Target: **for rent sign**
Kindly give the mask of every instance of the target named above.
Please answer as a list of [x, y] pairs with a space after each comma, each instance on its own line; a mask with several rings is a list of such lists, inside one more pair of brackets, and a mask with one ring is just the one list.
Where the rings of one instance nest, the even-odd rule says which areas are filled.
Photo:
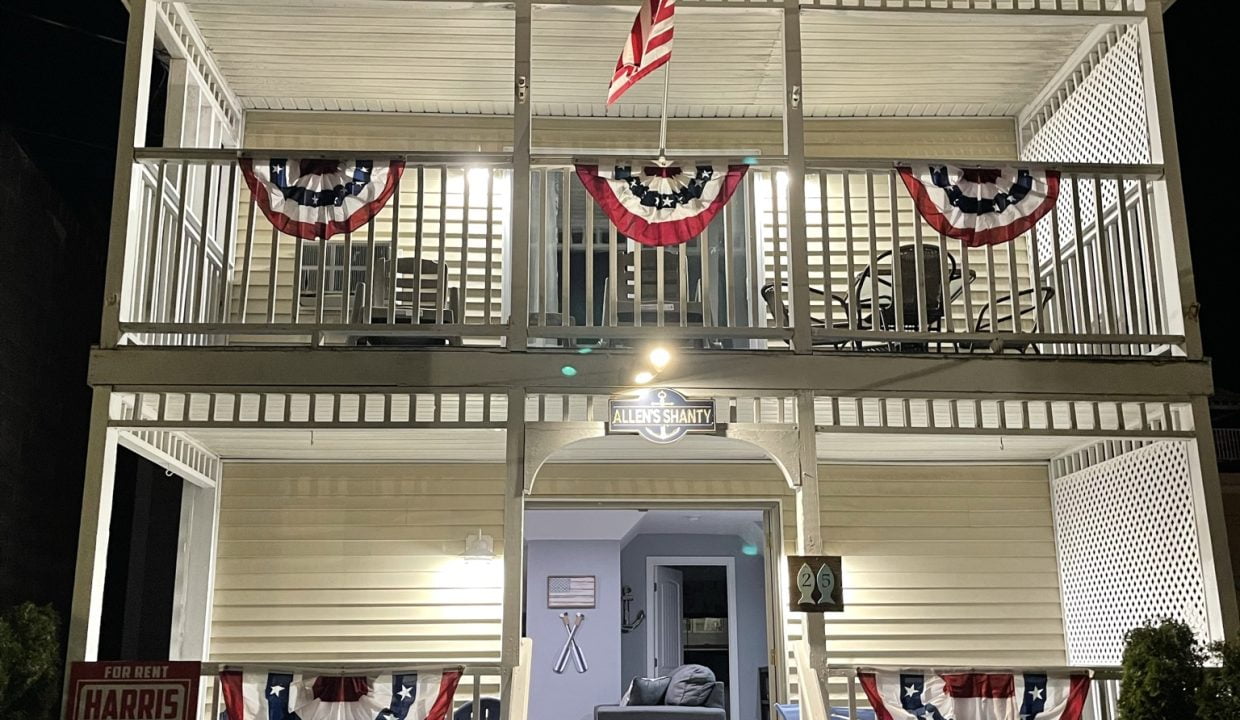
[[69, 702], [66, 709], [66, 720], [189, 720], [195, 718], [201, 667], [200, 662], [77, 662], [72, 665], [69, 687]]

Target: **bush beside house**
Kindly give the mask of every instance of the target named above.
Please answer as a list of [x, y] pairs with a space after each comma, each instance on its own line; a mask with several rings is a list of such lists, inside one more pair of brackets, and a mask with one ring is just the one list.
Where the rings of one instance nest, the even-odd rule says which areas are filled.
[[60, 696], [61, 659], [58, 640], [59, 620], [52, 607], [26, 603], [0, 611], [0, 718], [7, 720], [53, 720], [57, 713]]

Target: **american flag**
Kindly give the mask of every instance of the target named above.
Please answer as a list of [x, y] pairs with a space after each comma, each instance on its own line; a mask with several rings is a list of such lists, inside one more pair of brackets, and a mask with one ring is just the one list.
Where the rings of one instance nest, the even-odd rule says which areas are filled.
[[631, 87], [642, 78], [670, 60], [673, 41], [675, 0], [642, 0], [642, 4], [618, 60], [609, 90], [607, 104], [612, 105]]

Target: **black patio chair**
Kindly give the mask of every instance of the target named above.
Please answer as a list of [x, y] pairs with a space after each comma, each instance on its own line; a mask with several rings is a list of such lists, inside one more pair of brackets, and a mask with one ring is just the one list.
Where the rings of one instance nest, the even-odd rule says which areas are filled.
[[[1013, 303], [1011, 294], [996, 299], [994, 306], [1001, 309], [1006, 308], [1007, 314], [999, 315], [996, 322], [991, 323], [989, 303], [982, 307], [975, 323], [974, 332], [980, 334], [1008, 332], [1026, 334], [1022, 330], [1026, 319], [1033, 316], [1031, 332], [1035, 333], [1040, 330], [1037, 320], [1039, 306], [1044, 311], [1040, 314], [1045, 317], [1045, 310], [1055, 295], [1055, 288], [1045, 286], [1041, 291], [1041, 297], [1035, 301], [1033, 296], [1038, 292], [1035, 288], [1021, 291], [1016, 295], [1019, 310], [1017, 321], [1013, 323], [1013, 314], [1011, 310]], [[1006, 338], [1001, 334], [997, 334], [994, 340], [962, 342], [958, 344], [959, 349], [972, 353], [976, 350], [989, 350], [997, 353], [1011, 351], [1023, 354], [1030, 351], [1037, 355], [1042, 353], [1035, 343], [1024, 339]], [[1012, 325], [1012, 331], [998, 330], [1006, 323]], [[1030, 298], [1028, 303], [1021, 302], [1020, 298]]]

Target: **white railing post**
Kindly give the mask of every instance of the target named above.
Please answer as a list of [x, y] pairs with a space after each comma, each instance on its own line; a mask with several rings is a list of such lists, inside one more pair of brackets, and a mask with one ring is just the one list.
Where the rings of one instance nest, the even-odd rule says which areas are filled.
[[1240, 636], [1240, 610], [1238, 610], [1232, 559], [1230, 554], [1221, 483], [1207, 397], [1197, 396], [1191, 400], [1192, 419], [1196, 437], [1190, 444], [1189, 455], [1191, 476], [1196, 480], [1194, 484], [1195, 510], [1203, 576], [1205, 582], [1207, 595], [1217, 598], [1217, 603], [1207, 604], [1206, 615], [1215, 639], [1234, 639]]
[[[785, 0], [783, 15], [784, 85], [784, 150], [788, 159], [787, 168], [788, 177], [786, 207], [788, 219], [789, 279], [792, 287], [790, 309], [793, 330], [792, 347], [796, 353], [808, 353], [812, 351], [810, 319], [808, 251], [806, 234], [805, 155], [800, 15], [801, 9], [799, 0]], [[773, 227], [778, 227], [779, 219], [776, 213], [771, 219]], [[778, 193], [778, 183], [773, 183], [772, 193]]]
[[100, 339], [101, 347], [115, 347], [120, 341], [120, 320], [128, 312], [129, 298], [125, 291], [127, 268], [131, 267], [137, 250], [136, 238], [140, 235], [142, 184], [141, 173], [136, 171], [133, 150], [145, 144], [156, 9], [154, 0], [131, 0], [117, 149], [115, 165], [115, 176], [104, 289], [104, 304]]
[[[510, 235], [511, 248], [507, 265], [509, 307], [507, 345], [509, 350], [525, 351], [528, 342], [529, 304], [528, 277], [529, 273], [531, 129], [531, 56], [532, 0], [517, 0], [514, 9], [514, 127], [512, 169], [512, 227]], [[542, 192], [545, 202], [546, 190], [544, 185]]]
[[[797, 521], [797, 548], [799, 553], [806, 555], [822, 554], [824, 549], [821, 522], [821, 507], [819, 487], [819, 475], [816, 445], [816, 423], [813, 391], [798, 391], [796, 399], [798, 443], [798, 470], [796, 499]], [[829, 679], [826, 647], [825, 616], [821, 613], [810, 613], [805, 615], [803, 623], [803, 637], [808, 646], [807, 660], [811, 666], [798, 668], [802, 684], [814, 683], [824, 696], [829, 695], [828, 684]]]

